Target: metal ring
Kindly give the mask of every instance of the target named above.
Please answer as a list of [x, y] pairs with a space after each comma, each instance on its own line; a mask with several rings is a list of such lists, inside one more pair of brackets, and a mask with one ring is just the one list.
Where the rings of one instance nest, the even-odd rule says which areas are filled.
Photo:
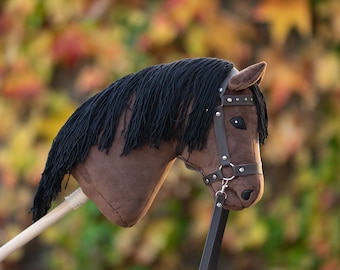
[[233, 175], [230, 177], [224, 177], [222, 170], [223, 167], [227, 167], [225, 166], [220, 165], [219, 167], [219, 171], [221, 171], [223, 176], [223, 177], [222, 179], [226, 181], [230, 181], [234, 179], [235, 177], [234, 167], [235, 167], [233, 163], [229, 163], [228, 166], [230, 166], [232, 169]]
[[220, 194], [224, 195], [225, 201], [227, 199], [227, 195], [224, 191], [220, 190], [215, 193], [215, 197], [219, 196], [217, 195]]
[[235, 177], [235, 175], [232, 175], [232, 176], [228, 178], [229, 177], [223, 177], [222, 179], [226, 181], [230, 181], [234, 179]]

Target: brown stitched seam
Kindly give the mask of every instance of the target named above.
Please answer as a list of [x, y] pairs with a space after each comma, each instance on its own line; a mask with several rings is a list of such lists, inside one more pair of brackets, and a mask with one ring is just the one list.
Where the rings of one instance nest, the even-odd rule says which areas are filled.
[[[111, 205], [112, 204], [108, 202], [102, 194], [103, 193], [101, 193], [97, 190], [95, 186], [94, 185], [94, 189], [101, 198], [109, 205], [111, 209], [115, 212], [122, 222], [124, 224], [127, 226], [129, 226], [129, 225], [122, 217], [119, 213], [119, 211]], [[88, 180], [87, 176], [88, 176], [86, 172], [85, 174], [83, 169], [80, 169], [79, 172], [83, 177], [87, 183], [88, 183], [92, 182]]]

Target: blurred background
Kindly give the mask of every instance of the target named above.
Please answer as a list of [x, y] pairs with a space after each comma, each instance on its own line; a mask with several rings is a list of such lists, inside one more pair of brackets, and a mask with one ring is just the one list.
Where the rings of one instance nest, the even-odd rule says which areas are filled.
[[[4, 243], [31, 224], [30, 206], [53, 139], [72, 112], [86, 99], [120, 77], [150, 65], [191, 57], [211, 56], [230, 60], [240, 69], [262, 60], [268, 63], [267, 72], [261, 86], [267, 101], [270, 119], [269, 138], [261, 149], [266, 181], [264, 198], [255, 206], [240, 212], [231, 212], [224, 236], [218, 269], [316, 269], [327, 270], [340, 269], [340, 0], [244, 0], [240, 1], [212, 0], [123, 0], [25, 0], [0, 0], [0, 244]], [[12, 254], [2, 265], [2, 269], [20, 270], [61, 269], [105, 270], [110, 269], [136, 270], [157, 269], [197, 269], [211, 218], [213, 199], [197, 173], [187, 170], [182, 163], [176, 162], [148, 215], [132, 228], [123, 229], [107, 221], [91, 202], [73, 212], [21, 249]], [[55, 205], [78, 186], [71, 180], [67, 189], [60, 196]]]

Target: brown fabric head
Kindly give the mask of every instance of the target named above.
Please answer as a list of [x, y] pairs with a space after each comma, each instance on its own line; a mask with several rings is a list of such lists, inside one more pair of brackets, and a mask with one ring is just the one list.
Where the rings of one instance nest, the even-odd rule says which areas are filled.
[[[59, 132], [52, 145], [43, 175], [36, 194], [32, 210], [34, 222], [45, 215], [61, 188], [61, 183], [65, 174], [72, 174], [79, 183], [85, 194], [96, 204], [99, 209], [111, 222], [125, 227], [133, 225], [146, 213], [160, 188], [169, 169], [177, 157], [184, 152], [189, 154], [202, 153], [208, 149], [208, 158], [214, 160], [216, 153], [208, 147], [212, 143], [209, 138], [213, 132], [212, 120], [218, 97], [216, 91], [225, 77], [233, 67], [231, 63], [223, 60], [211, 58], [198, 58], [196, 59], [186, 59], [171, 63], [149, 67], [137, 73], [129, 75], [112, 84], [108, 88], [91, 98], [78, 108]], [[256, 108], [247, 112], [256, 115]], [[197, 160], [199, 164], [204, 164], [205, 160]], [[248, 145], [241, 153], [248, 151]], [[257, 72], [257, 80], [262, 76]], [[235, 78], [234, 86], [239, 85]], [[256, 121], [250, 125], [258, 125]], [[256, 144], [251, 137], [251, 143]], [[255, 160], [259, 158], [255, 153]]]

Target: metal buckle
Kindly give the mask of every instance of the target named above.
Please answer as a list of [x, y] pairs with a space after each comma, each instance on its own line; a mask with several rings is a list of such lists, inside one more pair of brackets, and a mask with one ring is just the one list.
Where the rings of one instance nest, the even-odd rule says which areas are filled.
[[220, 194], [223, 195], [225, 200], [227, 199], [227, 195], [225, 191], [222, 191], [222, 189], [220, 190], [215, 193], [215, 197], [216, 197]]
[[227, 199], [227, 195], [225, 191], [228, 187], [228, 184], [229, 180], [222, 179], [221, 184], [221, 190], [220, 190], [215, 193], [215, 196], [218, 196], [220, 194], [224, 196], [225, 200]]
[[222, 168], [227, 166], [223, 166], [221, 165], [220, 164], [219, 169], [222, 173], [223, 177], [221, 183], [221, 190], [217, 191], [215, 194], [215, 196], [218, 196], [220, 194], [224, 196], [225, 200], [227, 199], [227, 195], [225, 191], [228, 187], [228, 182], [234, 179], [235, 177], [234, 165], [233, 163], [229, 163], [228, 166], [230, 166], [232, 169], [233, 175], [230, 177], [226, 177], [223, 175]]

